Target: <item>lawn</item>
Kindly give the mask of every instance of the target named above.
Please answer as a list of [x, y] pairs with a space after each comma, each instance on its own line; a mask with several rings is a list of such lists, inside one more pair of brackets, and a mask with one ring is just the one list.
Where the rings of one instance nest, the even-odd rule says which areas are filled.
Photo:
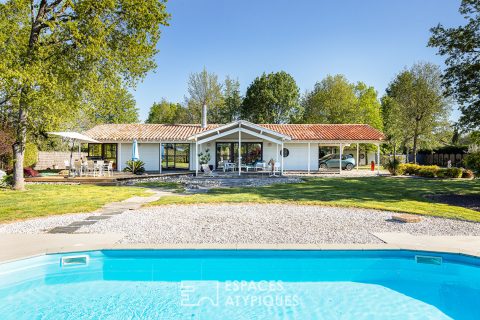
[[59, 214], [81, 212], [87, 212], [95, 210], [110, 202], [120, 201], [133, 196], [140, 196], [148, 194], [145, 189], [132, 187], [110, 186], [78, 185], [39, 185], [28, 185], [26, 191], [17, 191], [0, 189], [0, 223], [17, 220]]
[[277, 184], [264, 187], [251, 188], [213, 189], [208, 193], [184, 196], [172, 196], [164, 197], [150, 205], [208, 203], [239, 203], [243, 202], [262, 203], [293, 203], [309, 205], [320, 205], [350, 207], [367, 208], [411, 213], [467, 220], [480, 222], [480, 212], [460, 207], [437, 203], [425, 197], [426, 195], [441, 194], [480, 194], [480, 180], [437, 180], [406, 178], [370, 177], [367, 178], [308, 178], [304, 183], [290, 184]]

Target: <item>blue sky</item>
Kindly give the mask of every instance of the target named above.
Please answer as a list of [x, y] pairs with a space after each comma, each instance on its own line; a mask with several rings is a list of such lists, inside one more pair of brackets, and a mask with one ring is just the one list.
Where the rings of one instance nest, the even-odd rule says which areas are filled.
[[[227, 75], [239, 79], [243, 93], [252, 80], [261, 73], [284, 70], [292, 75], [303, 93], [328, 74], [344, 74], [351, 81], [361, 81], [374, 86], [381, 96], [388, 84], [398, 72], [418, 61], [429, 61], [443, 66], [443, 58], [436, 55], [436, 49], [426, 47], [430, 34], [428, 29], [440, 22], [447, 26], [456, 26], [465, 23], [458, 12], [459, 0], [297, 0], [170, 0], [166, 6], [172, 16], [169, 27], [164, 28], [158, 47], [160, 51], [156, 57], [158, 68], [154, 72], [150, 72], [143, 82], [138, 85], [134, 93], [142, 121], [146, 118], [151, 104], [164, 98], [173, 102], [183, 102], [187, 91], [187, 81], [190, 73], [201, 71], [204, 66], [211, 72], [216, 72], [221, 80]], [[459, 112], [454, 112], [451, 119], [456, 119]]]

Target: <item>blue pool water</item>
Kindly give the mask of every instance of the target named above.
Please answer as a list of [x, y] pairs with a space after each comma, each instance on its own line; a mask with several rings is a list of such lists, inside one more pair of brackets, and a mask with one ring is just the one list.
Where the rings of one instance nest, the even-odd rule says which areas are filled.
[[0, 265], [0, 319], [244, 319], [480, 319], [480, 259], [468, 256], [397, 250], [389, 251], [259, 251], [114, 250], [47, 255]]

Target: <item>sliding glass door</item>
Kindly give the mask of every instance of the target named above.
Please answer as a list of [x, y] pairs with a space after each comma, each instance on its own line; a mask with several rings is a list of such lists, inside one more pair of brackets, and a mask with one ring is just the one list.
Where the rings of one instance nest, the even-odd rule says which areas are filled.
[[182, 169], [187, 170], [189, 169], [190, 151], [190, 144], [174, 143], [167, 143], [162, 145], [162, 169]]
[[[238, 142], [216, 142], [216, 168], [218, 168], [220, 161], [238, 163]], [[245, 164], [251, 165], [258, 161], [262, 161], [263, 157], [263, 144], [260, 142], [246, 142], [241, 144], [242, 163]]]

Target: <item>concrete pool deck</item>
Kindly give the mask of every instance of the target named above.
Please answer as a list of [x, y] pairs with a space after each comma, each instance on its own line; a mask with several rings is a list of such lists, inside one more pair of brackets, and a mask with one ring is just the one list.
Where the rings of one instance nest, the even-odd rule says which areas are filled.
[[0, 234], [0, 263], [41, 255], [54, 253], [88, 251], [106, 249], [169, 249], [180, 250], [184, 249], [199, 250], [219, 249], [228, 250], [403, 250], [413, 250], [439, 252], [462, 254], [480, 257], [480, 236], [415, 236], [404, 233], [379, 233], [374, 235], [386, 243], [370, 244], [244, 244], [240, 243], [232, 244], [187, 244], [118, 244], [117, 242], [122, 238], [123, 234]]

